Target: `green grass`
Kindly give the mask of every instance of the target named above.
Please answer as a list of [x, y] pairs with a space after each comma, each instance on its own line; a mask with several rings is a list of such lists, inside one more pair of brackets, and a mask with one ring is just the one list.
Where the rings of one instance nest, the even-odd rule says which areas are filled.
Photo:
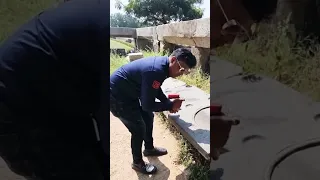
[[189, 143], [177, 129], [176, 127], [169, 122], [164, 114], [165, 113], [157, 113], [157, 114], [160, 118], [162, 122], [173, 135], [178, 140], [180, 149], [179, 152], [176, 162], [185, 166], [190, 173], [189, 174], [189, 180], [208, 180], [209, 178], [210, 161], [205, 160], [201, 154]]
[[1, 0], [0, 3], [0, 18], [1, 16], [0, 23], [0, 43], [4, 40], [14, 31], [20, 26], [34, 16], [44, 9], [54, 5], [56, 2], [56, 0]]
[[134, 43], [133, 42], [131, 43], [123, 41], [125, 40], [116, 39], [112, 39], [112, 40], [125, 45], [129, 47], [131, 47], [131, 49], [135, 47]]
[[[315, 100], [320, 100], [320, 45], [311, 38], [298, 39], [294, 41], [290, 37], [289, 25], [285, 22], [277, 24], [264, 24], [265, 28], [269, 30], [265, 32], [260, 32], [256, 38], [245, 43], [232, 46], [226, 46], [217, 49], [217, 55], [223, 59], [226, 59], [243, 67], [246, 72], [257, 73], [263, 74], [275, 79], [311, 97]], [[306, 42], [310, 46], [305, 46]]]
[[193, 69], [191, 73], [187, 75], [183, 75], [183, 76], [176, 78], [178, 79], [185, 82], [186, 84], [195, 86], [203, 90], [207, 93], [210, 93], [210, 79], [209, 81], [210, 76], [201, 72], [203, 71], [199, 68]]
[[116, 40], [112, 39], [110, 39], [110, 48], [113, 49], [121, 49], [130, 50], [133, 48], [129, 46]]
[[110, 57], [110, 75], [116, 70], [123, 65], [129, 62], [126, 58], [121, 58], [120, 56], [113, 54]]
[[[210, 165], [209, 162], [204, 159], [199, 153], [178, 131], [168, 120], [167, 122], [165, 115], [162, 113], [157, 113], [157, 114], [165, 125], [176, 138], [179, 142], [180, 148], [179, 155], [177, 161], [178, 163], [183, 165], [189, 169], [190, 173], [189, 180], [205, 180], [209, 179], [209, 169]], [[210, 84], [209, 80], [209, 76], [202, 73], [199, 69], [194, 69], [190, 74], [177, 78], [183, 81], [190, 85], [196, 86], [200, 88], [209, 93], [209, 88]], [[128, 63], [128, 62], [125, 58], [121, 58], [116, 55], [111, 55], [110, 70], [111, 73], [122, 65]], [[162, 53], [147, 52], [143, 52], [144, 57], [153, 56], [162, 56]]]

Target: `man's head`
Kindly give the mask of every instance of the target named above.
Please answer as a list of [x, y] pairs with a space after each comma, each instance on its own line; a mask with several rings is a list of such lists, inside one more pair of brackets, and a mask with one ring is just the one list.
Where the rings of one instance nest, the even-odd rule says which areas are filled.
[[197, 64], [195, 56], [191, 53], [191, 51], [185, 48], [181, 48], [174, 50], [170, 56], [169, 57], [169, 76], [173, 78], [180, 76], [184, 74], [188, 74], [190, 71], [190, 69], [194, 68], [196, 65]]

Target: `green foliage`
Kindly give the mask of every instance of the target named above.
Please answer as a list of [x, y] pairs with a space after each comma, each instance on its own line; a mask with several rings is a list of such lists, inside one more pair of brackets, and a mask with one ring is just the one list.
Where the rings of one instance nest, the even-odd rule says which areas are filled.
[[0, 43], [3, 41], [11, 34], [20, 26], [41, 11], [53, 5], [58, 2], [55, 0], [0, 0], [0, 28], [1, 26], [0, 33]]
[[110, 39], [110, 48], [113, 49], [125, 49], [126, 51], [131, 50], [134, 48], [131, 46], [129, 46], [124, 42], [120, 40], [112, 39]]
[[117, 4], [117, 8], [122, 8], [129, 14], [131, 14], [138, 18], [140, 18], [143, 20], [143, 24], [147, 26], [153, 26], [157, 25], [166, 24], [172, 21], [183, 21], [197, 19], [203, 17], [203, 9], [198, 8], [196, 5], [202, 3], [202, 0], [129, 0], [129, 3], [126, 5], [124, 5], [118, 0]]
[[124, 27], [137, 28], [141, 27], [141, 24], [138, 19], [130, 15], [126, 14], [119, 13], [115, 13], [110, 15], [110, 27]]
[[288, 27], [288, 22], [284, 22], [275, 24], [264, 24], [265, 32], [259, 32], [258, 36], [252, 40], [245, 43], [221, 47], [217, 49], [217, 56], [235, 63], [243, 67], [246, 72], [264, 74], [277, 80], [300, 92], [307, 94], [315, 100], [320, 100], [320, 80], [319, 76], [320, 70], [320, 44], [315, 40], [308, 37], [295, 39], [292, 39], [290, 35], [290, 31]]
[[136, 47], [135, 46], [133, 43], [126, 42], [123, 40], [114, 39], [110, 39], [110, 41], [114, 41], [124, 45], [128, 48], [130, 48], [130, 50]]

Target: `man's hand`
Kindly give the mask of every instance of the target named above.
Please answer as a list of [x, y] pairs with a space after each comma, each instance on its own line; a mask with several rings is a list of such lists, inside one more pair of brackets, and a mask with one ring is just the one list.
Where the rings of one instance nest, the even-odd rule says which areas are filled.
[[169, 112], [171, 113], [175, 113], [179, 111], [175, 111], [171, 110]]
[[179, 111], [181, 107], [183, 101], [186, 101], [183, 99], [174, 99], [173, 102], [173, 106], [171, 111], [169, 112], [171, 113], [175, 113]]
[[235, 119], [223, 116], [211, 116], [210, 119], [210, 147], [215, 148], [221, 148], [225, 146], [229, 138], [229, 134], [230, 134], [232, 126], [237, 125], [241, 122], [240, 121]]

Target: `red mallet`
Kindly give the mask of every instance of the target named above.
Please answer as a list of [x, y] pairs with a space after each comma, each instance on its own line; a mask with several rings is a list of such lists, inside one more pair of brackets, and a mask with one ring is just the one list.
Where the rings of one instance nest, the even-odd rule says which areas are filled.
[[210, 116], [218, 116], [222, 115], [222, 105], [218, 104], [211, 104], [210, 107]]
[[169, 94], [168, 97], [168, 99], [176, 99], [180, 98], [180, 95], [178, 94]]

